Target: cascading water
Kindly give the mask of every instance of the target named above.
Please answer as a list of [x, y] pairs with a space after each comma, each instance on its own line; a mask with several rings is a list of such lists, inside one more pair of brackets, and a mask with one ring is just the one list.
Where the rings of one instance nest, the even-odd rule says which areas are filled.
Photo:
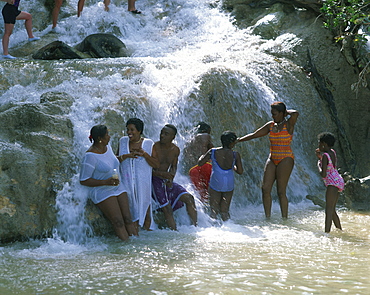
[[[315, 169], [313, 154], [316, 138], [316, 131], [310, 131], [304, 101], [300, 100], [311, 91], [299, 69], [266, 53], [277, 48], [276, 41], [265, 41], [233, 26], [228, 15], [220, 11], [215, 2], [174, 0], [163, 2], [140, 1], [135, 5], [145, 13], [139, 16], [126, 13], [126, 3], [112, 2], [110, 12], [104, 12], [102, 3], [94, 1], [87, 3], [80, 19], [74, 15], [58, 21], [62, 32], [58, 39], [72, 45], [79, 43], [86, 35], [99, 32], [112, 33], [121, 39], [132, 53], [132, 57], [116, 59], [57, 61], [37, 61], [17, 60], [7, 65], [3, 72], [10, 86], [2, 95], [1, 102], [18, 104], [37, 103], [41, 94], [48, 91], [63, 91], [73, 96], [74, 102], [70, 116], [74, 132], [74, 155], [81, 159], [89, 144], [88, 137], [90, 128], [99, 122], [108, 125], [112, 137], [111, 144], [115, 150], [126, 120], [131, 117], [140, 117], [145, 123], [144, 135], [155, 141], [159, 139], [159, 131], [165, 123], [174, 123], [180, 131], [175, 141], [182, 149], [191, 136], [193, 128], [198, 121], [207, 121], [212, 127], [212, 134], [215, 145], [220, 145], [219, 136], [226, 129], [234, 130], [240, 136], [252, 131], [270, 120], [269, 105], [272, 101], [281, 100], [301, 113], [295, 132], [293, 148], [297, 159], [289, 185], [290, 217], [288, 221], [281, 221], [278, 205], [274, 203], [272, 220], [264, 220], [260, 196], [260, 186], [264, 163], [268, 154], [268, 140], [264, 139], [239, 144], [237, 148], [242, 155], [245, 172], [241, 177], [236, 176], [236, 187], [231, 209], [232, 221], [213, 227], [199, 205], [199, 228], [189, 227], [185, 210], [176, 214], [180, 231], [159, 230], [140, 233], [140, 237], [123, 244], [114, 237], [94, 237], [91, 229], [84, 218], [87, 191], [78, 184], [78, 174], [58, 193], [57, 202], [59, 224], [54, 238], [46, 241], [33, 241], [0, 247], [2, 262], [0, 288], [1, 294], [53, 294], [57, 293], [84, 294], [149, 294], [205, 294], [287, 294], [332, 294], [334, 289], [338, 292], [364, 294], [370, 289], [368, 273], [369, 216], [344, 211], [340, 212], [344, 229], [343, 233], [334, 231], [330, 236], [323, 234], [324, 213], [303, 200], [308, 193], [322, 194], [324, 189]], [[195, 194], [182, 168], [181, 160], [176, 180]], [[24, 28], [17, 25], [11, 44], [15, 45], [24, 39]], [[286, 35], [287, 46], [280, 49], [289, 53], [289, 44], [300, 41], [296, 36]], [[319, 114], [310, 114], [310, 120], [327, 120]], [[78, 172], [79, 162], [71, 162], [71, 166]], [[77, 8], [77, 0], [67, 4]], [[24, 10], [38, 4], [28, 3]], [[21, 71], [12, 71], [11, 67], [17, 68]], [[47, 28], [41, 35], [49, 33]]]

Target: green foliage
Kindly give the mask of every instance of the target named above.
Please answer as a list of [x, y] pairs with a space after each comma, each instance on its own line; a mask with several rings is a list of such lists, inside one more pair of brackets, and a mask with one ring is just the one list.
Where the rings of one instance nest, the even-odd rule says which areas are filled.
[[366, 75], [370, 73], [370, 60], [368, 51], [363, 47], [367, 42], [366, 36], [370, 38], [370, 0], [323, 0], [323, 4], [321, 11], [324, 17], [324, 26], [333, 31], [336, 36], [335, 38], [337, 42], [341, 42], [351, 40], [354, 44], [354, 48], [356, 52], [358, 66], [361, 70], [358, 82], [352, 85], [352, 89], [357, 91], [360, 85], [364, 87], [367, 87]]
[[[353, 41], [363, 44], [366, 42], [365, 34], [370, 34], [370, 0], [325, 0], [321, 9], [324, 16], [324, 26], [329, 29], [333, 30], [337, 35], [336, 39], [339, 41], [343, 40], [347, 36], [353, 36]], [[359, 33], [359, 28], [363, 29], [361, 33]]]

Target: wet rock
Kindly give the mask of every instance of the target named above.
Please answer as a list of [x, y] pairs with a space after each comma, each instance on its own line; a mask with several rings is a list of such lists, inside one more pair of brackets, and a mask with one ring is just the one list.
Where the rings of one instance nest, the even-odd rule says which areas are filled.
[[307, 195], [306, 198], [310, 200], [316, 205], [321, 206], [319, 207], [325, 208], [325, 206], [326, 202], [322, 199], [316, 196], [311, 195]]
[[125, 44], [120, 40], [116, 37], [110, 34], [93, 34], [88, 36], [79, 44], [74, 47], [78, 50], [85, 53], [94, 58], [108, 58], [127, 57], [128, 53]]
[[345, 187], [343, 194], [348, 205], [352, 209], [359, 211], [370, 211], [370, 202], [369, 204], [370, 196], [370, 176], [363, 178], [356, 178], [345, 172], [344, 178], [346, 182]]
[[[370, 211], [370, 205], [368, 200], [370, 199], [370, 176], [363, 178], [354, 178], [347, 172], [342, 175], [345, 181], [345, 189], [340, 193], [340, 197], [337, 203], [346, 207], [351, 210], [360, 211]], [[307, 195], [306, 198], [312, 201], [316, 205], [325, 208], [325, 195], [323, 198], [311, 195]]]
[[49, 60], [68, 59], [81, 59], [85, 57], [84, 55], [68, 45], [61, 41], [55, 41], [45, 46], [40, 49], [34, 54], [31, 56], [35, 59]]
[[[24, 239], [28, 237], [35, 237], [50, 236], [52, 230], [56, 224], [55, 196], [65, 182], [69, 181], [71, 176], [75, 174], [73, 163], [77, 161], [71, 153], [72, 149], [73, 136], [72, 125], [68, 117], [63, 115], [69, 113], [68, 106], [57, 105], [63, 100], [58, 99], [40, 104], [10, 105], [0, 113], [0, 120], [7, 123], [2, 125], [0, 147], [0, 241], [4, 242]], [[50, 92], [47, 96], [51, 97]]]

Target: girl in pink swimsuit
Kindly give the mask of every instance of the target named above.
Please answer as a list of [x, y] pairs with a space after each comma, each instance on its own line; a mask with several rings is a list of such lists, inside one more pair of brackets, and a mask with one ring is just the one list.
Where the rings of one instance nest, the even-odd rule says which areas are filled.
[[331, 227], [333, 221], [337, 229], [342, 229], [341, 225], [340, 220], [335, 210], [336, 204], [339, 198], [339, 194], [344, 188], [344, 181], [338, 171], [336, 167], [337, 157], [335, 152], [332, 148], [335, 142], [335, 138], [333, 134], [328, 132], [325, 132], [318, 135], [319, 147], [316, 151], [316, 154], [319, 159], [318, 162], [318, 169], [320, 174], [323, 178], [325, 184], [327, 188], [326, 192], [325, 225], [325, 232], [329, 234]]

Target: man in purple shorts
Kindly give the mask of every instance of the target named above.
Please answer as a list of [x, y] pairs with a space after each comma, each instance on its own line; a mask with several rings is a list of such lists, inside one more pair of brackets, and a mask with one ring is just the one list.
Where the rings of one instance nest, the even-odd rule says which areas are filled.
[[173, 211], [179, 209], [185, 204], [186, 206], [187, 212], [194, 226], [197, 225], [197, 214], [194, 197], [187, 192], [181, 185], [173, 182], [177, 170], [178, 158], [181, 150], [174, 144], [172, 142], [177, 133], [177, 128], [169, 123], [162, 128], [160, 135], [160, 140], [153, 145], [152, 155], [158, 159], [160, 163], [160, 167], [157, 169], [153, 169], [152, 185], [153, 187], [153, 197], [160, 205], [168, 225], [171, 229], [176, 230], [176, 223], [173, 216]]
[[2, 41], [3, 51], [3, 58], [10, 59], [16, 59], [8, 53], [9, 39], [12, 33], [16, 20], [25, 20], [25, 25], [28, 36], [28, 41], [35, 41], [41, 39], [34, 36], [32, 32], [32, 17], [30, 13], [18, 10], [20, 0], [2, 0], [0, 1], [7, 2], [4, 6], [2, 10], [2, 14], [4, 19], [4, 33]]

